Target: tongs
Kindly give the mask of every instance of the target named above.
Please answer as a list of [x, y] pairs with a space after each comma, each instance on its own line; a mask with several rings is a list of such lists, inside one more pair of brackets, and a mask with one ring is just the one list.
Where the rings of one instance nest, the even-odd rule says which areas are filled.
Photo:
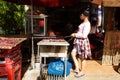
[[64, 38], [69, 38], [70, 37], [70, 39], [68, 41], [68, 42], [72, 40], [74, 37], [69, 36], [65, 36]]
[[68, 38], [72, 36], [66, 36], [63, 38]]

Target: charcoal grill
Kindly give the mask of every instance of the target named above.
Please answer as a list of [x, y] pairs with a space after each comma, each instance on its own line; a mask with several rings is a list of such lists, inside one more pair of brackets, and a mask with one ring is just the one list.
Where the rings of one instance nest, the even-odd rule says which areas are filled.
[[[44, 71], [41, 71], [46, 69], [42, 69], [44, 68], [43, 65], [48, 64], [46, 62], [46, 57], [61, 57], [65, 62], [65, 67], [64, 72], [65, 70], [64, 75], [64, 80], [66, 80], [66, 65], [67, 67], [66, 63], [67, 55], [67, 51], [69, 44], [66, 40], [62, 39], [51, 38], [47, 39], [44, 39], [37, 43], [38, 47], [38, 54], [40, 57], [40, 77], [42, 77], [42, 72], [44, 72]], [[44, 61], [45, 62], [42, 62], [42, 58], [45, 58]], [[55, 75], [52, 77], [53, 78]], [[47, 79], [50, 80], [52, 79]], [[45, 73], [46, 72], [47, 72], [46, 70]]]

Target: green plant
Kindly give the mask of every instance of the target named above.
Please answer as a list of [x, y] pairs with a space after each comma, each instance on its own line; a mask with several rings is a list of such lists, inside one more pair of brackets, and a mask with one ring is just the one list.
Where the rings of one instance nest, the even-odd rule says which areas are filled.
[[1, 32], [4, 32], [0, 34], [4, 34], [6, 35], [11, 34], [19, 34], [20, 30], [23, 30], [24, 28], [24, 13], [25, 15], [24, 5], [17, 5], [13, 3], [3, 2], [5, 1], [0, 0], [0, 28], [1, 26], [3, 31]]

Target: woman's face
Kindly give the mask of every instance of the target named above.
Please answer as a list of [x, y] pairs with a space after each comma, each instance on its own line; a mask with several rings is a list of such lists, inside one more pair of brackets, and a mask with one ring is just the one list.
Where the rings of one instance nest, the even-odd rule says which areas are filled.
[[80, 19], [83, 20], [85, 19], [85, 16], [82, 14], [80, 14]]

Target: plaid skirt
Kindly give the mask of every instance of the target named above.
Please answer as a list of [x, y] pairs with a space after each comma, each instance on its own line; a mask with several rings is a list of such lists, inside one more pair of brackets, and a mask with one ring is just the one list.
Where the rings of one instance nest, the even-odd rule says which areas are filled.
[[88, 59], [86, 58], [91, 57], [91, 51], [89, 39], [87, 38], [81, 39], [83, 38], [75, 38], [74, 43], [74, 47], [72, 48], [76, 49], [76, 50], [78, 53], [79, 54], [82, 56], [82, 59]]

